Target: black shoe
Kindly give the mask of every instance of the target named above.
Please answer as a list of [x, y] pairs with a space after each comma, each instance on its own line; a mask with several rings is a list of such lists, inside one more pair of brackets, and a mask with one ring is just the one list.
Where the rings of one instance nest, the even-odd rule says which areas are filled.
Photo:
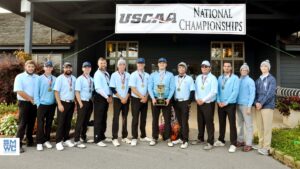
[[20, 149], [20, 153], [24, 153], [25, 151], [21, 146]]
[[34, 146], [34, 142], [27, 142], [26, 145], [28, 147], [33, 147]]

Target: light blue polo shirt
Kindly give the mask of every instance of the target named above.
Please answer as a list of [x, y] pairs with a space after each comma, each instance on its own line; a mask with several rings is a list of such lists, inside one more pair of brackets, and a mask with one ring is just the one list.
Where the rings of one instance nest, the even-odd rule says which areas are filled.
[[193, 80], [191, 76], [187, 75], [182, 76], [184, 77], [179, 77], [179, 75], [178, 75], [176, 76], [175, 77], [175, 82], [176, 86], [175, 93], [175, 99], [184, 100], [189, 100], [190, 96], [190, 92], [195, 90], [194, 80]]
[[[108, 95], [112, 95], [112, 93], [109, 87], [109, 83], [110, 79], [109, 75], [106, 71], [105, 73], [98, 69], [95, 73], [94, 76], [94, 81], [95, 89], [97, 92], [97, 94], [99, 90], [102, 90], [108, 97]], [[106, 73], [107, 75], [104, 74]]]
[[53, 91], [53, 89], [55, 84], [56, 78], [55, 76], [51, 75], [47, 77], [47, 76], [43, 74], [38, 77], [36, 81], [36, 84], [34, 96], [34, 100], [37, 106], [41, 105], [39, 104], [46, 105], [51, 105], [55, 103], [54, 89]]
[[60, 99], [63, 101], [70, 100], [74, 101], [75, 95], [75, 87], [76, 79], [73, 75], [67, 76], [66, 77], [63, 73], [62, 75], [58, 76], [56, 80], [56, 82], [54, 86], [54, 90], [59, 92]]
[[[128, 72], [124, 72], [125, 77], [124, 80], [124, 88], [122, 88], [123, 84], [122, 83], [122, 78], [119, 72], [118, 71], [114, 72], [111, 76], [110, 83], [110, 87], [115, 88], [117, 93], [122, 97], [125, 98], [127, 96], [129, 89], [129, 82], [130, 74]], [[113, 97], [117, 98], [116, 94], [115, 96], [114, 94]]]
[[240, 81], [238, 77], [234, 74], [231, 74], [231, 76], [227, 77], [223, 75], [219, 76], [218, 81], [218, 90], [217, 101], [218, 103], [222, 102], [226, 105], [231, 103], [232, 104], [237, 102], [237, 98], [239, 91], [239, 85]]
[[[14, 92], [22, 91], [24, 92], [31, 97], [34, 98], [34, 94], [36, 81], [38, 77], [38, 75], [34, 74], [33, 75], [29, 75], [25, 70], [24, 72], [17, 75], [14, 82]], [[19, 95], [17, 93], [17, 98], [18, 100], [27, 101]]]
[[[175, 91], [175, 85], [174, 76], [171, 72], [167, 71], [160, 72], [158, 71], [154, 71], [150, 76], [148, 84], [148, 91], [151, 98], [151, 99], [159, 97], [158, 96], [157, 89], [157, 85], [159, 85], [161, 83], [165, 85], [165, 89], [164, 98], [167, 99], [171, 99]], [[161, 80], [162, 78], [162, 82]]]
[[76, 81], [75, 87], [75, 91], [79, 91], [80, 92], [80, 96], [81, 100], [88, 101], [92, 98], [92, 93], [94, 90], [94, 84], [93, 84], [94, 82], [92, 77], [88, 76], [86, 76], [82, 75], [78, 77]]
[[[149, 76], [151, 75], [147, 74], [149, 73], [136, 71], [134, 72], [130, 75], [129, 86], [130, 87], [135, 87], [139, 93], [143, 95], [144, 96], [146, 96], [147, 92]], [[131, 91], [131, 95], [136, 98], [140, 98], [132, 92]]]

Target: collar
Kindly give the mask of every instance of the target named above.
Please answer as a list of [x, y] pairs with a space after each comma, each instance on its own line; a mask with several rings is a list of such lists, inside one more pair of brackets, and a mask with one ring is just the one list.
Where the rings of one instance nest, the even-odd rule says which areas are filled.
[[262, 80], [268, 76], [269, 76], [269, 73], [265, 75], [261, 75], [260, 78]]

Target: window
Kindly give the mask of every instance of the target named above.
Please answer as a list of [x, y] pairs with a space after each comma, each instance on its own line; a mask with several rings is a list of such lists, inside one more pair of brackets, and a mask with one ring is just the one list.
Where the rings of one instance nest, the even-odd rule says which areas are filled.
[[43, 63], [49, 60], [53, 62], [54, 66], [54, 70], [53, 74], [55, 75], [59, 75], [61, 73], [62, 67], [62, 54], [57, 53], [55, 54], [32, 54], [32, 58], [37, 64], [41, 65], [45, 64]]
[[126, 59], [127, 66], [126, 68], [129, 73], [130, 71], [130, 73], [136, 70], [136, 60], [138, 56], [138, 42], [134, 41], [107, 41], [106, 44], [106, 58], [108, 62], [107, 70], [111, 73], [117, 70], [117, 64], [118, 60], [122, 57], [125, 61]]
[[241, 66], [244, 62], [245, 55], [244, 48], [244, 43], [242, 42], [211, 42], [211, 56], [212, 72], [216, 77], [220, 76], [223, 72], [223, 63], [224, 61], [228, 61], [232, 63], [232, 69], [235, 74], [239, 74], [239, 70]]

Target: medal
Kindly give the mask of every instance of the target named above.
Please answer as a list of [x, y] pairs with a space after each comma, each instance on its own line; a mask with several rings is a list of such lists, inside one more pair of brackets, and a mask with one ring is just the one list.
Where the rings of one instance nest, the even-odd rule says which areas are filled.
[[142, 82], [142, 83], [141, 87], [144, 88], [144, 73], [141, 75], [139, 72], [138, 74], [139, 76]]
[[44, 75], [48, 80], [49, 87], [48, 88], [48, 92], [51, 92], [52, 90], [52, 84], [53, 80], [51, 74], [50, 77], [50, 81], [49, 79], [46, 75], [45, 73]]
[[69, 85], [69, 91], [72, 92], [73, 91], [72, 88], [72, 77], [70, 77], [70, 81], [68, 77], [66, 77], [68, 81]]
[[180, 88], [182, 83], [184, 80], [186, 76], [185, 74], [184, 76], [180, 78], [179, 76], [178, 79], [178, 86], [177, 91], [180, 92], [181, 88]]
[[51, 92], [52, 90], [52, 88], [50, 86], [48, 89], [48, 92]]
[[180, 88], [177, 88], [177, 91], [180, 92]]
[[83, 75], [88, 82], [89, 86], [89, 93], [92, 93], [92, 81], [90, 77], [89, 76], [87, 77], [84, 73]]
[[121, 74], [122, 73], [118, 72], [121, 78], [122, 87], [121, 88], [123, 91], [125, 88], [125, 80], [126, 76], [125, 73]]
[[125, 88], [125, 86], [123, 84], [121, 88], [124, 90]]

